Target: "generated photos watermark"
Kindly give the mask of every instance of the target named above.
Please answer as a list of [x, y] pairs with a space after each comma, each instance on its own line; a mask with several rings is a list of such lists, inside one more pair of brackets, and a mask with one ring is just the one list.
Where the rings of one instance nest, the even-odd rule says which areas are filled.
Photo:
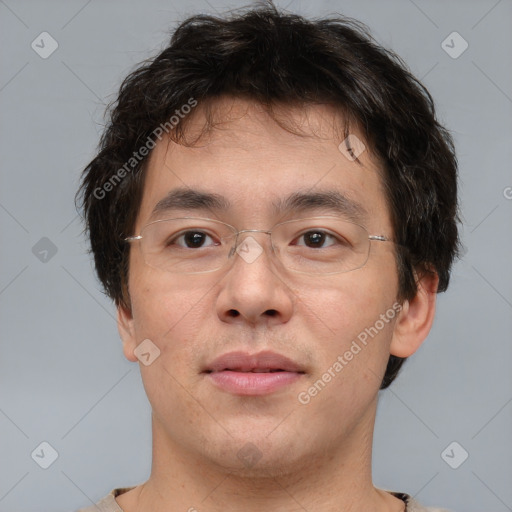
[[396, 301], [385, 313], [381, 314], [378, 320], [371, 326], [366, 328], [358, 334], [357, 338], [352, 341], [349, 349], [344, 352], [343, 355], [339, 355], [336, 359], [315, 383], [306, 390], [301, 391], [297, 397], [300, 404], [305, 405], [310, 403], [311, 399], [318, 395], [349, 363], [358, 354], [368, 345], [368, 341], [372, 339], [392, 320], [393, 320], [402, 309], [402, 305]]
[[180, 109], [176, 109], [173, 115], [165, 123], [161, 123], [147, 138], [145, 143], [136, 151], [134, 151], [131, 157], [100, 187], [97, 187], [93, 192], [94, 197], [99, 200], [103, 199], [107, 193], [113, 190], [122, 180], [129, 173], [144, 159], [157, 144], [155, 139], [162, 140], [164, 133], [169, 134], [179, 123], [198, 103], [192, 96], [187, 102], [180, 107]]

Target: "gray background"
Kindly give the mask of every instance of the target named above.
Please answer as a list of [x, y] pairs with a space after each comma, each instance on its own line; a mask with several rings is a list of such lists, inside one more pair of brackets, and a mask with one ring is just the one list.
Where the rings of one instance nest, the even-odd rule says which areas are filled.
[[[0, 265], [0, 511], [69, 511], [94, 502], [115, 487], [139, 484], [149, 477], [151, 451], [150, 412], [137, 365], [124, 360], [114, 318], [114, 309], [96, 282], [73, 201], [79, 173], [94, 153], [102, 127], [104, 104], [113, 99], [121, 79], [139, 62], [164, 46], [170, 28], [187, 15], [241, 6], [247, 3], [210, 0], [125, 2], [92, 0], [54, 1], [0, 0], [1, 73], [0, 78], [0, 140], [1, 156], [0, 223], [1, 228]], [[400, 379], [381, 396], [376, 427], [374, 473], [376, 486], [408, 492], [426, 505], [441, 505], [460, 512], [512, 510], [512, 375], [511, 368], [512, 288], [511, 254], [512, 162], [512, 1], [340, 0], [308, 2], [284, 0], [276, 3], [298, 13], [315, 16], [339, 12], [367, 22], [378, 41], [398, 52], [434, 95], [440, 116], [455, 136], [460, 164], [463, 236], [467, 252], [455, 268], [449, 292], [440, 296], [436, 323], [426, 343], [405, 367]], [[458, 442], [470, 456], [458, 469], [452, 469], [440, 455], [453, 440]], [[30, 456], [43, 440], [51, 444], [60, 456], [45, 471]], [[443, 51], [441, 42], [456, 30], [470, 45], [456, 60]], [[48, 31], [60, 47], [44, 60], [30, 46], [42, 31]], [[48, 237], [58, 252], [41, 253], [49, 242], [39, 240]], [[450, 455], [452, 464], [464, 453], [457, 447]]]

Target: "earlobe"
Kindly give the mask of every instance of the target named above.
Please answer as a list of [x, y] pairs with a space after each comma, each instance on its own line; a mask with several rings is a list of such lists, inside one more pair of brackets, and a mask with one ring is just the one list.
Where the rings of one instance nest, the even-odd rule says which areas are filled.
[[134, 362], [138, 361], [137, 357], [135, 356], [134, 351], [137, 346], [132, 313], [126, 306], [120, 304], [117, 308], [117, 323], [118, 329], [123, 345], [123, 351], [126, 358], [130, 361]]
[[439, 279], [437, 273], [433, 272], [424, 274], [417, 282], [418, 290], [416, 294], [412, 299], [405, 301], [395, 324], [392, 341], [390, 347], [390, 353], [398, 357], [407, 358], [416, 352], [426, 338], [433, 324], [435, 310], [437, 290]]

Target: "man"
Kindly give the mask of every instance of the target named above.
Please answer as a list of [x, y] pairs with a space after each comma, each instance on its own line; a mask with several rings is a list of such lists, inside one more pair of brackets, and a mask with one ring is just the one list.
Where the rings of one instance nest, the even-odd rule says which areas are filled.
[[125, 79], [96, 157], [85, 169], [79, 199], [85, 214], [98, 276], [116, 306], [125, 357], [139, 365], [152, 410], [153, 464], [148, 482], [129, 489], [116, 489], [95, 506], [83, 510], [139, 512], [202, 511], [336, 511], [417, 512], [427, 510], [406, 494], [374, 488], [371, 472], [372, 441], [378, 393], [394, 380], [403, 362], [419, 348], [432, 326], [437, 293], [446, 289], [458, 247], [456, 161], [449, 133], [437, 122], [431, 97], [393, 54], [377, 46], [356, 22], [342, 18], [314, 21], [279, 12], [272, 5], [224, 18], [196, 16], [180, 24], [166, 50]]

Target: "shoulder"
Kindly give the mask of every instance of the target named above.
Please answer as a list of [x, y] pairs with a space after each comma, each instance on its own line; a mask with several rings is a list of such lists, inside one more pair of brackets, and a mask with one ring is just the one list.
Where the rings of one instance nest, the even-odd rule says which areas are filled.
[[79, 509], [75, 512], [123, 512], [115, 499], [115, 497], [128, 491], [134, 487], [129, 487], [127, 488], [119, 488], [113, 489], [110, 493], [100, 500], [95, 504], [88, 507]]
[[408, 500], [406, 502], [407, 506], [406, 508], [406, 512], [451, 512], [448, 510], [443, 508], [429, 507], [425, 507], [420, 504], [412, 498], [408, 496]]
[[391, 494], [398, 498], [402, 500], [406, 503], [406, 512], [451, 512], [448, 510], [443, 508], [429, 507], [424, 507], [409, 495], [404, 493], [391, 492]]

